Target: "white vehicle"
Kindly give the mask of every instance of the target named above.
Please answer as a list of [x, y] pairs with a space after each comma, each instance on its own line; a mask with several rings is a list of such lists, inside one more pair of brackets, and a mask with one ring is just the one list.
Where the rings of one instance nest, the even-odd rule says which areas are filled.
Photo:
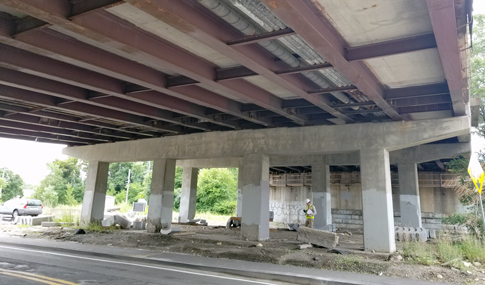
[[12, 199], [0, 204], [0, 214], [6, 215], [10, 215], [14, 218], [18, 216], [26, 215], [35, 216], [42, 214], [43, 210], [43, 206], [40, 200], [34, 199]]

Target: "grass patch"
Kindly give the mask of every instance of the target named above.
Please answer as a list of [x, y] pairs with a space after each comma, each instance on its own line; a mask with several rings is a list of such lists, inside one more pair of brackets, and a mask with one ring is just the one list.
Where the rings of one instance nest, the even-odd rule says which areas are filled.
[[463, 255], [468, 261], [473, 262], [479, 262], [484, 263], [485, 261], [485, 249], [483, 245], [478, 240], [470, 238], [468, 238], [464, 240], [459, 244]]
[[217, 214], [209, 212], [204, 212], [200, 213], [196, 213], [195, 219], [196, 218], [205, 219], [208, 223], [213, 224], [220, 224], [225, 225], [230, 216], [231, 215], [225, 215]]
[[428, 265], [438, 264], [443, 266], [447, 266], [465, 270], [464, 261], [485, 263], [485, 250], [480, 241], [471, 237], [469, 237], [460, 241], [453, 241], [449, 239], [441, 239], [435, 244], [415, 242], [406, 243], [403, 248], [404, 256], [406, 262], [415, 264]]
[[103, 227], [100, 222], [93, 222], [88, 224], [83, 227], [79, 227], [82, 228], [88, 232], [107, 233], [118, 230], [120, 229], [114, 226], [107, 227]]
[[61, 205], [59, 206], [54, 208], [46, 207], [44, 209], [44, 214], [50, 214], [54, 215], [54, 222], [61, 222], [74, 223], [78, 226], [80, 221], [81, 205], [73, 206]]
[[116, 206], [120, 207], [120, 208], [119, 212], [122, 213], [126, 213], [131, 210], [133, 209], [133, 204], [131, 203], [127, 203], [123, 202], [116, 205]]
[[436, 249], [434, 245], [420, 242], [408, 242], [403, 246], [404, 257], [409, 263], [425, 265], [430, 265], [434, 264], [438, 262], [437, 257]]

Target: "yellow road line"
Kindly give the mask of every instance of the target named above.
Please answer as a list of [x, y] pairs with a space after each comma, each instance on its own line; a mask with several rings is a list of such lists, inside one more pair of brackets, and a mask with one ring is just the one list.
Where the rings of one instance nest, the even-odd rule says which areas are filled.
[[0, 274], [8, 275], [26, 279], [32, 280], [51, 285], [77, 285], [77, 283], [75, 283], [68, 281], [49, 277], [41, 275], [25, 272], [9, 270], [4, 269], [0, 269]]

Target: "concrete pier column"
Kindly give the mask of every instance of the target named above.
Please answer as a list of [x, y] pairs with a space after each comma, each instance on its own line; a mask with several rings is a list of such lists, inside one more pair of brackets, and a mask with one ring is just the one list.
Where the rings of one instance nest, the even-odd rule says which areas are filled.
[[314, 159], [312, 166], [312, 190], [313, 200], [312, 202], [318, 212], [314, 219], [314, 229], [329, 230], [332, 223], [331, 202], [330, 179], [330, 170], [329, 166], [326, 161], [326, 157], [321, 157]]
[[398, 163], [399, 186], [400, 196], [400, 202], [401, 224], [402, 226], [413, 227], [422, 227], [421, 212], [421, 208], [420, 203], [418, 179], [417, 164], [412, 162], [407, 162], [405, 163]]
[[109, 164], [108, 162], [90, 161], [88, 165], [88, 168], [81, 214], [81, 224], [85, 225], [96, 221], [101, 222], [104, 217], [104, 211], [106, 195]]
[[243, 161], [242, 182], [243, 186], [242, 188], [243, 194], [241, 235], [243, 239], [254, 240], [265, 240], [269, 239], [269, 158], [267, 155], [257, 154], [244, 155]]
[[173, 204], [174, 191], [175, 169], [175, 159], [159, 159], [154, 161], [153, 168], [149, 202], [149, 207], [147, 221], [147, 232], [151, 232], [153, 233], [158, 232], [162, 229], [167, 229], [171, 227]]
[[184, 166], [183, 171], [182, 184], [180, 206], [180, 210], [179, 221], [184, 223], [190, 220], [195, 218], [196, 208], [197, 183], [197, 181], [199, 168], [185, 167]]
[[238, 176], [237, 195], [237, 199], [236, 216], [238, 217], [242, 217], [242, 209], [243, 195], [242, 190], [243, 184], [242, 179], [243, 175], [242, 171], [243, 167], [243, 164], [242, 159], [239, 164], [238, 171]]
[[389, 152], [383, 148], [374, 149], [360, 149], [361, 171], [362, 197], [363, 213], [364, 237], [364, 247], [366, 251], [390, 252], [394, 252], [396, 249], [394, 233], [394, 223], [392, 197], [391, 178], [390, 173]]

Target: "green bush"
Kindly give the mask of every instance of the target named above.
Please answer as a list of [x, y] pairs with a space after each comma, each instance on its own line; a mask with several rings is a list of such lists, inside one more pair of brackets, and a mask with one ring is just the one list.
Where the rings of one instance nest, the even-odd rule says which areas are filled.
[[237, 173], [234, 169], [220, 168], [212, 168], [210, 169], [201, 169], [199, 172], [197, 198], [196, 208], [198, 212], [217, 211], [227, 212], [231, 212], [232, 203], [226, 203], [229, 202], [236, 201], [237, 197]]
[[214, 213], [226, 215], [231, 215], [235, 214], [236, 211], [237, 201], [225, 201], [221, 202], [217, 202], [213, 207], [212, 210]]
[[443, 218], [442, 219], [442, 223], [449, 224], [454, 224], [452, 225], [459, 224], [464, 224], [467, 222], [468, 218], [469, 217], [465, 214], [459, 213], [455, 213]]

